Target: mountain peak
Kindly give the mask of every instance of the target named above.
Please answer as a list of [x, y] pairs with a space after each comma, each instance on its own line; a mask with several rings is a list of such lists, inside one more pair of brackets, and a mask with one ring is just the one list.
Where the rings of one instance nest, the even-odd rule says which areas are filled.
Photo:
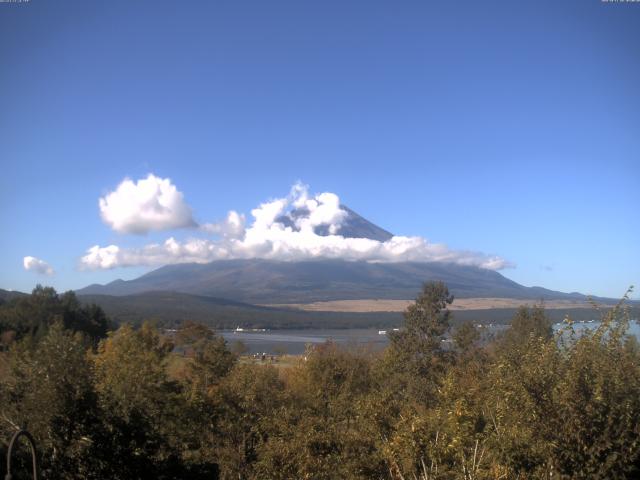
[[[393, 234], [369, 221], [345, 205], [340, 203], [340, 209], [346, 212], [346, 216], [334, 233], [347, 238], [366, 238], [377, 241], [384, 242], [392, 238]], [[297, 231], [296, 220], [299, 218], [309, 216], [309, 210], [303, 207], [292, 210], [284, 215], [279, 216], [276, 221]], [[321, 225], [314, 228], [315, 233], [322, 236], [327, 236], [331, 234], [327, 225]]]

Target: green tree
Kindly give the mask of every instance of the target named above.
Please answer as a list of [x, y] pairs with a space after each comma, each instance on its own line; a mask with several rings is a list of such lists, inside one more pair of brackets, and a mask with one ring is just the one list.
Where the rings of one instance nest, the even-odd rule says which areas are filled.
[[276, 479], [299, 478], [331, 479], [335, 478], [354, 479], [376, 478], [385, 472], [385, 464], [376, 451], [376, 441], [367, 427], [364, 412], [364, 402], [372, 386], [370, 374], [370, 360], [364, 352], [346, 351], [329, 342], [314, 348], [307, 353], [306, 360], [287, 372], [286, 406], [267, 422], [268, 441], [262, 443], [258, 451], [260, 455], [257, 465], [257, 478], [272, 478]]
[[567, 341], [530, 334], [500, 350], [491, 369], [488, 409], [495, 433], [492, 448], [498, 462], [509, 475], [536, 478], [618, 478], [636, 478], [640, 458], [640, 357], [637, 350], [624, 338], [628, 322], [619, 306], [607, 314], [596, 332], [583, 331], [578, 337], [569, 325]]
[[61, 295], [57, 294], [54, 288], [38, 285], [33, 291], [31, 295], [15, 298], [0, 306], [0, 333], [8, 332], [12, 333], [11, 338], [18, 339], [28, 336], [38, 339], [44, 337], [53, 323], [60, 322], [67, 330], [82, 332], [96, 345], [99, 339], [104, 338], [111, 325], [103, 310], [95, 304], [84, 305], [79, 302], [74, 292], [69, 291]]
[[28, 338], [14, 345], [8, 355], [9, 373], [0, 386], [1, 436], [8, 439], [18, 427], [26, 427], [36, 438], [43, 471], [47, 478], [90, 478], [92, 469], [92, 437], [98, 418], [97, 398], [93, 386], [92, 370], [86, 354], [89, 344], [81, 335], [63, 329], [62, 323], [55, 323], [48, 330], [46, 335], [37, 344]]
[[389, 332], [390, 344], [387, 354], [387, 368], [384, 374], [401, 382], [393, 386], [398, 392], [406, 392], [412, 399], [426, 404], [432, 401], [439, 381], [442, 377], [449, 357], [448, 352], [442, 348], [444, 335], [449, 328], [450, 314], [447, 306], [453, 302], [453, 297], [443, 282], [429, 282], [424, 284], [421, 294], [416, 299], [404, 312], [404, 324], [400, 331]]
[[190, 391], [194, 395], [206, 396], [210, 388], [215, 385], [230, 372], [237, 360], [237, 356], [230, 351], [224, 338], [215, 334], [212, 329], [202, 324], [187, 321], [178, 331], [175, 338], [176, 345], [184, 349], [190, 360], [186, 365], [185, 374]]
[[590, 478], [597, 479], [620, 478], [636, 478], [640, 473], [640, 357], [632, 342], [624, 341], [629, 322], [628, 312], [620, 305], [604, 315], [600, 326], [593, 334], [583, 333], [577, 341], [562, 352], [562, 373], [553, 393], [554, 410], [557, 415], [550, 415], [546, 422], [546, 431], [552, 448], [549, 463], [560, 478]]
[[498, 348], [505, 349], [514, 349], [521, 345], [526, 343], [531, 338], [539, 338], [543, 340], [550, 340], [553, 336], [553, 331], [552, 322], [546, 313], [543, 304], [539, 304], [532, 307], [527, 305], [521, 306], [517, 311], [511, 322], [510, 328], [504, 334], [498, 343]]
[[284, 385], [276, 369], [268, 365], [238, 364], [229, 375], [222, 380], [219, 386], [212, 390], [209, 400], [211, 408], [216, 410], [214, 429], [215, 439], [211, 446], [213, 458], [219, 463], [221, 479], [271, 478], [267, 476], [256, 475], [255, 465], [258, 460], [261, 447], [269, 438], [271, 424], [282, 417], [283, 393]]
[[480, 333], [476, 327], [470, 322], [466, 322], [456, 328], [453, 334], [453, 341], [457, 351], [462, 360], [469, 355], [473, 356], [478, 350], [478, 343], [481, 337]]
[[169, 379], [166, 370], [166, 361], [174, 345], [149, 324], [145, 324], [137, 331], [128, 325], [123, 326], [100, 343], [94, 362], [97, 390], [103, 415], [103, 435], [99, 440], [102, 454], [97, 456], [101, 462], [103, 478], [141, 479], [146, 478], [177, 478], [175, 470], [181, 463], [183, 425], [181, 421], [185, 405], [179, 385]]

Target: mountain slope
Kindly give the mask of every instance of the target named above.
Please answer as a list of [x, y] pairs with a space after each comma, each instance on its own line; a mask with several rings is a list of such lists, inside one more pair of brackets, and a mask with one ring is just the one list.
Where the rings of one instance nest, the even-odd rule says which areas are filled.
[[538, 287], [528, 288], [511, 281], [495, 271], [453, 264], [432, 262], [372, 263], [362, 261], [318, 260], [291, 262], [258, 259], [217, 261], [207, 264], [182, 264], [165, 266], [133, 280], [125, 281], [119, 280], [103, 286], [93, 285], [80, 290], [78, 294], [128, 295], [151, 291], [171, 291], [223, 298], [250, 303], [300, 303], [333, 300], [370, 299], [412, 299], [417, 295], [423, 282], [431, 280], [445, 281], [455, 296], [462, 298], [479, 297], [498, 297], [528, 299], [552, 299], [585, 298], [581, 295], [556, 292]]
[[[486, 297], [499, 297], [529, 300], [550, 299], [584, 299], [584, 295], [556, 292], [539, 287], [524, 287], [494, 271], [451, 263], [418, 262], [377, 263], [318, 258], [311, 260], [290, 262], [260, 259], [242, 259], [215, 261], [208, 264], [181, 264], [164, 266], [131, 281], [116, 280], [107, 285], [91, 285], [78, 291], [79, 294], [128, 295], [154, 291], [170, 291], [188, 294], [224, 298], [254, 304], [302, 303], [336, 300], [387, 299], [414, 299], [425, 281], [438, 280], [445, 282], [454, 295], [461, 298]], [[391, 233], [370, 222], [346, 206], [340, 205], [347, 213], [336, 233], [348, 238], [367, 238], [385, 242], [393, 237]], [[276, 219], [285, 226], [296, 230], [296, 219], [309, 213], [301, 207]], [[328, 229], [318, 226], [315, 232], [320, 235], [329, 235]]]

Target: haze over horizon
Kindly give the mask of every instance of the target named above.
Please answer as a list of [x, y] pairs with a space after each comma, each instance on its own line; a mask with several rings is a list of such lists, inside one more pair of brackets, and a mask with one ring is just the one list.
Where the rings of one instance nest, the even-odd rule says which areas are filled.
[[[520, 6], [509, 2], [457, 2], [453, 4], [410, 2], [401, 6], [377, 2], [304, 4], [289, 2], [238, 4], [195, 2], [186, 8], [177, 4], [115, 1], [97, 5], [76, 1], [0, 4], [0, 103], [4, 108], [0, 120], [0, 217], [4, 227], [0, 242], [0, 288], [29, 291], [39, 282], [63, 290], [134, 277], [166, 263], [255, 257], [291, 260], [322, 257], [379, 261], [442, 260], [494, 269], [520, 284], [616, 298], [640, 280], [640, 90], [640, 6], [597, 2], [538, 2]], [[339, 236], [345, 205], [396, 237], [386, 241], [358, 241]], [[277, 219], [297, 207], [307, 209], [288, 231]]]

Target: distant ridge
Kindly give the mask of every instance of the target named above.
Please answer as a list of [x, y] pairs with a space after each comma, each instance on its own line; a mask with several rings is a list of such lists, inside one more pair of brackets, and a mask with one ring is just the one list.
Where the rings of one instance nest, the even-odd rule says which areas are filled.
[[25, 293], [21, 292], [8, 290], [0, 289], [0, 303], [11, 300], [15, 298], [21, 297], [26, 295]]

